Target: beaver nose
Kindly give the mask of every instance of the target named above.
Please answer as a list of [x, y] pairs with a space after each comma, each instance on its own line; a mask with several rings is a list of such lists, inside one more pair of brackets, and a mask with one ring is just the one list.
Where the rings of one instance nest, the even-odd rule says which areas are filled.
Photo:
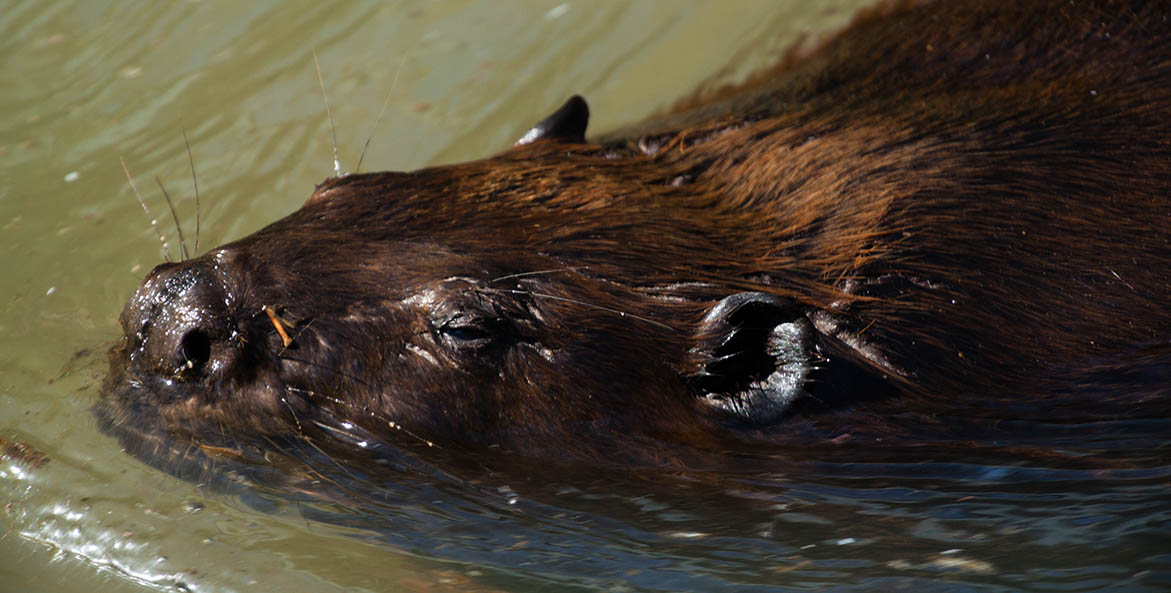
[[141, 371], [168, 379], [194, 381], [222, 371], [235, 360], [235, 349], [231, 343], [236, 336], [235, 324], [230, 313], [232, 302], [221, 272], [208, 263], [187, 262], [178, 264], [164, 264], [155, 268], [129, 302], [122, 318], [125, 334], [136, 346], [131, 355]]

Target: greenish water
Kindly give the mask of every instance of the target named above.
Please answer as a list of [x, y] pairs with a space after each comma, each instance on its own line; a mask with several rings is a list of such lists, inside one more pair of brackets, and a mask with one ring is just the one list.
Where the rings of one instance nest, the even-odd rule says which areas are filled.
[[294, 210], [332, 170], [330, 131], [313, 62], [316, 49], [329, 97], [343, 170], [352, 170], [389, 94], [362, 169], [405, 169], [482, 157], [500, 151], [573, 92], [590, 100], [593, 132], [603, 132], [660, 111], [704, 81], [734, 79], [768, 62], [803, 32], [833, 29], [861, 3], [618, 1], [433, 2], [420, 0], [391, 3], [172, 2], [168, 3], [8, 2], [0, 15], [0, 304], [0, 445], [22, 443], [50, 460], [0, 458], [0, 591], [801, 591], [1164, 591], [1171, 587], [1171, 465], [1164, 450], [1118, 444], [1114, 469], [1063, 469], [999, 458], [923, 462], [925, 451], [890, 448], [888, 463], [827, 462], [800, 475], [728, 475], [722, 492], [693, 484], [583, 477], [566, 485], [545, 485], [536, 473], [514, 489], [535, 494], [517, 499], [509, 489], [446, 489], [422, 482], [388, 486], [384, 502], [359, 510], [277, 504], [261, 497], [223, 496], [142, 465], [96, 429], [88, 407], [95, 400], [123, 302], [161, 256], [159, 241], [129, 188], [119, 160], [124, 160], [176, 253], [178, 243], [155, 177], [169, 190], [192, 244], [196, 211], [184, 133], [199, 177], [202, 249], [246, 234]]

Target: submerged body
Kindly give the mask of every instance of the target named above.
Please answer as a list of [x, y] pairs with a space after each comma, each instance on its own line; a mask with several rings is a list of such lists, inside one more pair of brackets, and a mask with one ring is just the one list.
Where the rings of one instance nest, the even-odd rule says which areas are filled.
[[163, 464], [224, 450], [260, 450], [285, 442], [308, 442], [329, 452], [375, 442], [405, 450], [497, 448], [522, 455], [614, 464], [681, 464], [748, 443], [810, 443], [842, 438], [966, 438], [954, 419], [1046, 419], [1167, 413], [1171, 330], [1171, 91], [1171, 6], [1166, 3], [1058, 2], [1003, 6], [995, 1], [877, 8], [810, 56], [789, 61], [748, 84], [599, 143], [584, 142], [585, 104], [573, 99], [509, 150], [486, 160], [414, 171], [350, 175], [325, 181], [298, 211], [252, 235], [187, 261], [156, 267], [128, 304], [97, 414], [133, 452]]

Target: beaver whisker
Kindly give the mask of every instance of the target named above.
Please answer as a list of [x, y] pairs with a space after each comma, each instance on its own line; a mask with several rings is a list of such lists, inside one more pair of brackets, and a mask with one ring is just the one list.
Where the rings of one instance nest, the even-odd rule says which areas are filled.
[[377, 418], [380, 418], [386, 422], [388, 427], [394, 430], [403, 432], [421, 442], [431, 448], [440, 448], [432, 441], [418, 435], [404, 428], [402, 424], [389, 419], [387, 416], [373, 415]]
[[285, 406], [289, 411], [296, 425], [298, 434], [304, 434], [304, 430], [296, 413], [285, 397], [281, 397], [280, 400]]
[[[302, 465], [304, 469], [304, 476], [313, 481], [323, 481], [350, 495], [354, 495], [354, 491], [345, 487], [312, 465], [305, 457], [303, 451], [298, 448], [290, 448], [275, 441], [270, 436], [265, 436], [264, 441], [268, 443], [272, 450], [281, 452], [289, 459], [294, 460]], [[332, 456], [313, 443], [306, 436], [306, 440], [311, 447], [339, 468], [350, 479], [357, 478]]]
[[304, 326], [294, 335], [292, 337], [289, 343], [284, 345], [281, 351], [277, 353], [277, 356], [280, 357], [285, 353], [292, 344], [298, 340], [305, 331], [309, 329], [309, 328], [316, 319], [317, 318], [313, 318], [306, 322]]
[[200, 209], [200, 200], [197, 179], [191, 149], [185, 130], [180, 131], [183, 136], [192, 176], [193, 186], [194, 184], [195, 204], [196, 211], [194, 249], [191, 257], [198, 257], [200, 237], [200, 220], [201, 216]]
[[[310, 400], [320, 398], [326, 399], [335, 405], [339, 405], [352, 411], [362, 412], [366, 410], [361, 410], [351, 402], [347, 402], [339, 398], [319, 395], [314, 391], [291, 387], [286, 388], [291, 391], [306, 394]], [[402, 429], [402, 426], [391, 420], [386, 415], [370, 413], [371, 417], [385, 422], [390, 427], [397, 430], [402, 430], [412, 437], [430, 446], [435, 446], [432, 442], [409, 431]], [[343, 429], [327, 425], [318, 420], [313, 420], [313, 424], [324, 430], [333, 434], [343, 434], [350, 437], [355, 436]], [[312, 446], [328, 457], [330, 456], [315, 445]], [[345, 424], [354, 425], [345, 420], [341, 420]], [[299, 431], [302, 428], [298, 424]]]
[[[346, 487], [335, 480], [329, 477], [323, 472], [304, 460], [302, 460], [305, 464], [307, 474], [318, 480], [331, 484], [340, 490], [352, 496], [356, 494], [354, 490]], [[330, 462], [347, 477], [351, 479], [358, 479], [358, 476], [349, 470], [346, 466], [320, 447], [311, 438], [306, 438], [307, 443], [311, 448], [319, 453]], [[325, 427], [320, 423], [314, 423], [320, 426]]]
[[[386, 415], [368, 412], [368, 410], [360, 409], [351, 402], [347, 402], [335, 397], [323, 396], [333, 403], [349, 409], [355, 411], [367, 413], [372, 417], [386, 423], [388, 427], [394, 430], [402, 432], [424, 444], [430, 447], [436, 447], [434, 442], [418, 435], [404, 428], [401, 424], [396, 422]], [[325, 425], [315, 419], [314, 424], [332, 433], [344, 434], [348, 434], [336, 428]], [[290, 387], [289, 389], [309, 394], [312, 397], [319, 397], [315, 392]]]
[[613, 313], [623, 318], [629, 318], [640, 321], [678, 333], [682, 333], [682, 330], [659, 321], [617, 309], [576, 299], [518, 289], [493, 289], [485, 288], [484, 291], [530, 296], [536, 298], [542, 298], [570, 303]]
[[404, 52], [397, 67], [389, 90], [388, 90], [379, 113], [367, 139], [364, 144], [354, 172], [360, 174], [363, 160], [373, 136], [379, 125], [387, 109], [389, 99], [395, 89], [404, 64], [407, 56], [407, 52]]
[[323, 79], [315, 47], [312, 51], [318, 80], [322, 93], [330, 128], [333, 152], [333, 160], [335, 175], [339, 179], [342, 175], [338, 153], [335, 129]]
[[185, 261], [190, 258], [186, 246], [185, 239], [177, 213], [169, 194], [163, 185], [159, 177], [155, 176], [156, 182], [163, 194], [176, 227], [180, 243], [182, 255], [181, 261]]
[[374, 385], [357, 377], [322, 364], [313, 362], [303, 359], [284, 356], [280, 356], [281, 360], [289, 360], [287, 361], [297, 362], [333, 373], [337, 375], [368, 387], [374, 387]]
[[561, 268], [533, 271], [505, 275], [490, 280], [489, 283], [494, 283], [506, 280], [518, 278], [549, 274], [582, 270], [589, 269], [589, 266], [573, 266]]
[[1134, 292], [1138, 292], [1135, 287], [1125, 280], [1116, 272], [1107, 266], [1106, 270], [1110, 272], [1113, 276]]
[[290, 391], [306, 394], [310, 400], [323, 399], [328, 401], [331, 403], [347, 407], [354, 408], [351, 404], [339, 398], [332, 396], [321, 394], [314, 391], [289, 386], [285, 388]]
[[[302, 432], [304, 439], [293, 443], [278, 443], [271, 435], [266, 435], [262, 438], [271, 446], [273, 450], [289, 454], [290, 457], [297, 453], [301, 452], [302, 448], [295, 446], [291, 447], [287, 444], [297, 444], [304, 442], [309, 445], [312, 449], [320, 453], [327, 459], [331, 461], [350, 477], [354, 477], [335, 459], [318, 446], [307, 436]], [[322, 480], [327, 481], [340, 488], [341, 486], [324, 475], [304, 459], [297, 457], [293, 457], [305, 465], [307, 475], [315, 476]], [[314, 421], [314, 424], [321, 426], [321, 423]]]
[[153, 216], [138, 190], [125, 162], [124, 158], [120, 157], [121, 164], [132, 190], [147, 216], [163, 247], [164, 255], [164, 259], [168, 264], [172, 261], [170, 255], [169, 248], [169, 244], [164, 236], [159, 229], [157, 221]]
[[[313, 424], [329, 434], [347, 438], [348, 439], [353, 437], [354, 435], [345, 429], [329, 425], [320, 421], [314, 420]], [[320, 447], [316, 449], [320, 451]]]

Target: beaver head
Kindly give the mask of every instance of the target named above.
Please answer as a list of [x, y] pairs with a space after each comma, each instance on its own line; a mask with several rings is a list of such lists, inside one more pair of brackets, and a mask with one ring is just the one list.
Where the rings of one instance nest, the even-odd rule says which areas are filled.
[[[729, 95], [602, 145], [585, 143], [586, 105], [574, 98], [506, 152], [485, 160], [413, 171], [350, 175], [324, 181], [298, 211], [250, 236], [184, 262], [158, 266], [135, 294], [121, 317], [125, 336], [115, 349], [98, 416], [137, 451], [159, 451], [172, 442], [212, 445], [240, 439], [368, 442], [370, 438], [512, 450], [526, 454], [610, 460], [660, 458], [663, 442], [724, 451], [727, 439], [824, 431], [821, 412], [876, 399], [889, 407], [861, 422], [840, 422], [856, 430], [878, 416], [917, 426], [942, 424], [938, 412], [1046, 416], [1068, 393], [1093, 393], [1082, 369], [1130, 369], [1136, 378], [1167, 361], [1143, 348], [1164, 344], [1167, 332], [1169, 154], [1168, 71], [1167, 19], [1145, 3], [1129, 11], [1039, 10], [1044, 27], [979, 2], [941, 24], [929, 3], [860, 22], [811, 58]], [[1011, 59], [992, 60], [986, 38]], [[922, 403], [921, 414], [894, 414]]]
[[[681, 191], [677, 167], [581, 143], [586, 104], [576, 97], [508, 152], [492, 159], [407, 173], [361, 174], [326, 180], [294, 214], [252, 235], [191, 260], [157, 266], [129, 301], [121, 318], [125, 337], [114, 352], [102, 413], [115, 426], [214, 443], [218, 435], [295, 436], [347, 423], [375, 434], [401, 432], [428, 442], [491, 446], [528, 452], [621, 450], [638, 439], [703, 441], [730, 424], [762, 425], [793, 411], [795, 401], [833, 386], [810, 379], [830, 366], [831, 340], [817, 331], [811, 316], [818, 309], [787, 294], [774, 280], [742, 272], [747, 233], [742, 214], [722, 213], [707, 190]], [[833, 356], [837, 378], [865, 365], [859, 358]]]

